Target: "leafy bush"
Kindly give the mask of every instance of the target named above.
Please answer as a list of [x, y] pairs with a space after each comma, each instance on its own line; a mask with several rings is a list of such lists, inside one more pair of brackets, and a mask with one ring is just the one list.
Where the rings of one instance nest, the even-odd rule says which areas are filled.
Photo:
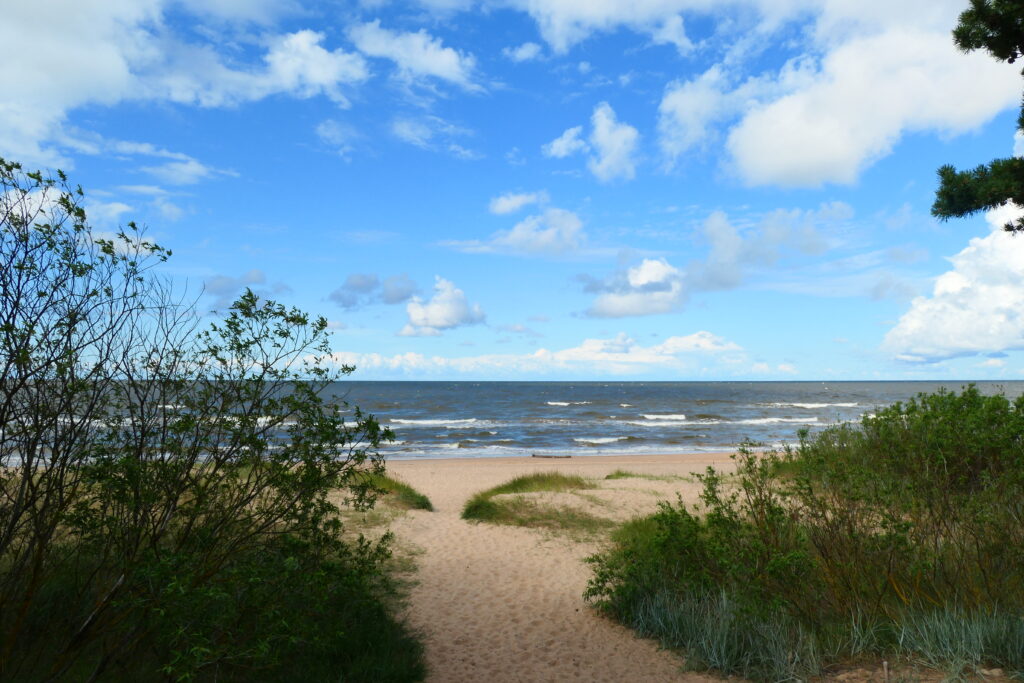
[[[367, 631], [409, 645], [408, 635], [384, 613], [381, 601], [388, 592], [382, 569], [388, 542], [345, 541], [329, 492], [341, 487], [352, 506], [372, 506], [373, 492], [360, 473], [384, 468], [375, 448], [391, 435], [370, 416], [324, 399], [323, 389], [353, 368], [329, 369], [326, 323], [245, 292], [221, 321], [202, 331], [197, 311], [152, 270], [171, 253], [147, 240], [133, 223], [112, 239], [100, 239], [88, 226], [79, 189], [71, 189], [63, 173], [52, 179], [0, 160], [0, 457], [0, 671], [5, 680], [128, 678], [244, 678], [255, 669], [270, 680], [275, 666], [338, 664], [332, 675], [359, 679], [370, 647], [352, 648]], [[413, 643], [406, 673], [392, 680], [416, 678], [418, 651]], [[335, 620], [375, 614], [376, 627]]]
[[[591, 558], [596, 571], [586, 595], [612, 614], [715, 668], [761, 679], [810, 675], [826, 662], [862, 652], [892, 652], [927, 658], [953, 669], [986, 663], [1024, 672], [1024, 480], [1024, 399], [984, 396], [971, 386], [959, 394], [943, 391], [887, 407], [853, 425], [834, 426], [784, 452], [755, 453], [748, 445], [739, 451], [735, 486], [711, 469], [700, 477], [704, 485], [699, 511], [665, 502], [655, 516], [626, 525], [610, 552]], [[708, 642], [709, 623], [741, 625], [721, 632], [722, 643]], [[957, 648], [949, 643], [955, 633], [972, 633]]]

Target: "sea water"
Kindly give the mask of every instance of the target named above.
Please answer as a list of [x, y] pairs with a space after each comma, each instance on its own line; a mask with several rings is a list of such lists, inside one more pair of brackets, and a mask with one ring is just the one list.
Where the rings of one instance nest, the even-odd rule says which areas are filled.
[[[799, 429], [814, 432], [837, 422], [852, 421], [883, 406], [942, 388], [959, 391], [969, 382], [473, 382], [371, 382], [349, 381], [333, 385], [331, 393], [376, 416], [381, 424], [392, 429], [396, 440], [380, 450], [388, 459], [404, 458], [673, 453], [730, 450], [747, 439], [774, 446], [797, 442]], [[1002, 393], [1011, 398], [1024, 394], [1024, 381], [975, 382], [983, 394]]]

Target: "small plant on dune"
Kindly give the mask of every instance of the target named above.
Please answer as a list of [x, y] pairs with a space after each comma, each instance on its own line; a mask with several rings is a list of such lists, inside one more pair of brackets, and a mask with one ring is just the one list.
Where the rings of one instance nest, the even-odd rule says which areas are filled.
[[653, 481], [670, 481], [683, 480], [687, 478], [677, 475], [658, 475], [639, 473], [621, 469], [617, 469], [604, 477], [607, 480], [635, 479], [641, 479]]
[[942, 391], [884, 408], [855, 425], [838, 425], [803, 441], [798, 449], [760, 454], [743, 448], [737, 458], [737, 476], [727, 485], [714, 469], [700, 476], [704, 486], [698, 511], [665, 502], [655, 516], [628, 524], [617, 534], [614, 549], [591, 559], [596, 572], [586, 595], [609, 613], [687, 653], [691, 661], [764, 681], [813, 675], [830, 662], [863, 653], [904, 655], [944, 667], [953, 675], [984, 665], [1024, 673], [1024, 480], [1024, 400], [983, 395], [970, 386], [960, 394]]
[[382, 496], [387, 503], [403, 509], [433, 511], [432, 503], [426, 495], [418, 491], [410, 485], [386, 474], [372, 472], [365, 474], [369, 485], [375, 492]]
[[509, 495], [539, 492], [558, 492], [575, 491], [595, 488], [594, 484], [577, 475], [567, 475], [555, 472], [540, 472], [521, 476], [493, 488], [477, 493], [465, 504], [462, 514], [462, 519], [500, 524], [591, 532], [613, 526], [610, 521], [570, 507], [557, 507], [539, 504], [521, 495]]

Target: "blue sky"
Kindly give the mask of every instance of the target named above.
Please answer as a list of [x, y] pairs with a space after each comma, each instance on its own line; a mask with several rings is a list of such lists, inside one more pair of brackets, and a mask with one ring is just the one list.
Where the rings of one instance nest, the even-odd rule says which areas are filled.
[[104, 232], [133, 219], [174, 252], [166, 272], [199, 290], [204, 309], [222, 308], [245, 287], [331, 320], [337, 361], [357, 364], [359, 379], [1020, 379], [1024, 372], [1024, 241], [997, 230], [1014, 208], [942, 224], [929, 217], [938, 165], [968, 167], [1024, 151], [1013, 135], [1023, 81], [1017, 67], [955, 51], [950, 35], [964, 1], [792, 0], [443, 0], [298, 3], [290, 0], [67, 0], [8, 7], [0, 30], [7, 61], [0, 73], [0, 155], [36, 167], [61, 167], [86, 189], [91, 223]]

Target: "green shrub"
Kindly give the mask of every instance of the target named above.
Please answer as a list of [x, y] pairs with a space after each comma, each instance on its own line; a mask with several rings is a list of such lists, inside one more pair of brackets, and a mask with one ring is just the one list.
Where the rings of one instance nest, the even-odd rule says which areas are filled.
[[[760, 454], [745, 446], [738, 455], [735, 485], [727, 485], [714, 469], [699, 477], [704, 486], [698, 511], [665, 502], [656, 515], [624, 526], [611, 550], [590, 559], [596, 571], [586, 594], [604, 610], [686, 652], [693, 661], [758, 679], [814, 675], [823, 663], [861, 652], [894, 652], [929, 660], [954, 672], [986, 664], [1024, 672], [1024, 492], [1024, 399], [984, 396], [971, 386], [959, 394], [942, 391], [888, 407], [854, 425], [838, 425], [801, 441], [799, 448]], [[721, 631], [722, 644], [707, 643], [710, 622], [743, 625]], [[710, 650], [732, 653], [727, 657], [708, 656]]]
[[[356, 509], [372, 505], [374, 491], [359, 475], [384, 468], [376, 448], [392, 435], [372, 417], [325, 399], [325, 388], [354, 369], [330, 365], [327, 322], [245, 292], [208, 327], [195, 307], [154, 271], [171, 253], [152, 243], [131, 223], [113, 239], [102, 239], [89, 228], [80, 197], [61, 172], [50, 178], [0, 161], [0, 431], [0, 680], [151, 680], [163, 674], [172, 679], [282, 677], [289, 671], [329, 667], [333, 678], [380, 680], [368, 671], [377, 666], [406, 668], [395, 680], [414, 680], [422, 675], [419, 652], [385, 609], [388, 592], [383, 573], [388, 543], [345, 540], [332, 494], [339, 489]], [[410, 657], [386, 661], [395, 647], [409, 650]], [[381, 643], [367, 644], [366, 633], [381, 635]]]

